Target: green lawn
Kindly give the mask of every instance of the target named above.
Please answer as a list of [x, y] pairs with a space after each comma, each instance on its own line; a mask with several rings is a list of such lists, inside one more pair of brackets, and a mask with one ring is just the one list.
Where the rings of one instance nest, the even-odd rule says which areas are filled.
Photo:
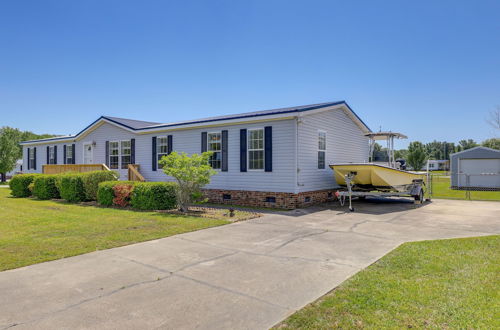
[[10, 189], [0, 188], [0, 271], [80, 254], [178, 234], [229, 223], [222, 216], [218, 219], [214, 219], [190, 216], [183, 216], [154, 212], [143, 212], [70, 204], [54, 201], [42, 201], [31, 199], [9, 197]]
[[404, 244], [366, 269], [362, 271], [322, 298], [294, 314], [277, 327], [291, 329], [371, 328], [376, 329], [384, 328], [399, 329], [406, 328], [473, 329], [500, 329], [500, 292], [499, 288], [500, 260], [500, 236], [489, 237], [428, 241]]
[[[448, 177], [434, 175], [432, 179], [432, 192], [433, 198], [453, 199], [466, 199], [466, 191], [458, 190], [450, 190], [450, 178]], [[500, 201], [500, 191], [493, 192], [491, 191], [470, 191], [470, 200], [487, 200]]]

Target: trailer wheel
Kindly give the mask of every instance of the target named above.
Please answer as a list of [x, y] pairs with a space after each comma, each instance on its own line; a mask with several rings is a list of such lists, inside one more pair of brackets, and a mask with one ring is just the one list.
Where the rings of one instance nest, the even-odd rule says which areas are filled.
[[418, 195], [415, 195], [414, 198], [416, 202], [419, 201], [421, 203], [425, 202], [424, 201], [424, 193], [422, 187], [420, 190], [419, 188], [419, 191]]

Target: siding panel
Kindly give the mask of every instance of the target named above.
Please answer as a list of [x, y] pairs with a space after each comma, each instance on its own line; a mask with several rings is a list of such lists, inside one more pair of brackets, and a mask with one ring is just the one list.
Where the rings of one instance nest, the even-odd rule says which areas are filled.
[[[298, 160], [299, 166], [298, 173], [298, 188], [299, 192], [327, 189], [338, 186], [334, 178], [333, 173], [329, 165], [333, 163], [350, 162], [367, 162], [369, 150], [368, 145], [368, 138], [363, 135], [363, 132], [342, 110], [338, 109], [304, 116], [300, 120], [298, 129], [299, 139], [299, 145]], [[318, 155], [318, 129], [327, 132], [326, 143], [326, 169], [318, 169], [317, 163]]]
[[[140, 171], [147, 181], [173, 181], [173, 179], [166, 176], [161, 170], [152, 171], [151, 141], [153, 136], [172, 135], [174, 140], [173, 151], [192, 153], [199, 153], [201, 149], [201, 142], [200, 137], [202, 131], [228, 131], [228, 172], [219, 171], [212, 177], [212, 181], [206, 188], [233, 190], [246, 190], [284, 192], [295, 192], [295, 137], [294, 132], [295, 120], [280, 120], [265, 123], [265, 126], [273, 126], [273, 172], [256, 171], [240, 172], [240, 128], [264, 128], [264, 123], [258, 123], [217, 127], [172, 131], [166, 133], [134, 134], [110, 124], [105, 123], [90, 133], [81, 140], [76, 142], [76, 164], [81, 164], [83, 160], [83, 144], [93, 141], [97, 142], [94, 148], [94, 163], [106, 164], [105, 155], [105, 141], [115, 141], [135, 139], [135, 155], [136, 163], [140, 165]], [[127, 170], [119, 169], [120, 179], [127, 180]], [[46, 146], [54, 144], [38, 145], [37, 154]], [[58, 164], [62, 164], [62, 151], [59, 156]], [[40, 163], [36, 170], [28, 172], [41, 172]], [[46, 159], [40, 153], [36, 159]], [[24, 146], [25, 152], [29, 146]]]

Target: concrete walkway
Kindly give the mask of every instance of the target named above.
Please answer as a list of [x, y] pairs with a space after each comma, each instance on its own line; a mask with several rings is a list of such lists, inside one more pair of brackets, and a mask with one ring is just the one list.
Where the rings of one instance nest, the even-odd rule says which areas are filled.
[[194, 329], [268, 329], [298, 309], [320, 297], [360, 270], [364, 268], [404, 242], [418, 240], [486, 235], [500, 233], [500, 203], [438, 200], [417, 208], [413, 204], [388, 202], [378, 204], [368, 201], [356, 203], [356, 213], [344, 213], [339, 207], [309, 209], [290, 212], [286, 215], [275, 214], [248, 221], [128, 246], [83, 255], [8, 271], [0, 272], [0, 329]]

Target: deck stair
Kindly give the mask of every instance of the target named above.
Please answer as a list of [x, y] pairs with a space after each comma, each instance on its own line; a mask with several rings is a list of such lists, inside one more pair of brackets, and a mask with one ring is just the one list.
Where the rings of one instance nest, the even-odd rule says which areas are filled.
[[140, 165], [136, 164], [129, 164], [128, 167], [128, 180], [133, 181], [145, 182], [146, 181], [145, 179], [139, 171], [140, 167]]

